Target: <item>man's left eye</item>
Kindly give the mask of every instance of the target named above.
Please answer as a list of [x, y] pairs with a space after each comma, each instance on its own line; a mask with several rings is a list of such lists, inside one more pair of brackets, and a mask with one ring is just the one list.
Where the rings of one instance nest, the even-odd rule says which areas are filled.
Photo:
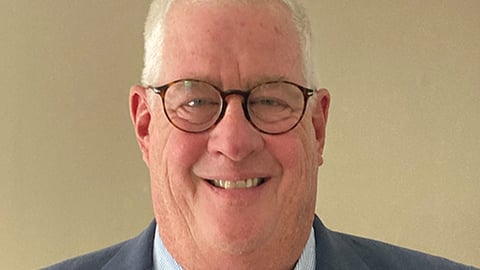
[[276, 107], [285, 107], [289, 105], [284, 102], [284, 101], [274, 98], [259, 98], [249, 102], [249, 105], [252, 106], [257, 106]]

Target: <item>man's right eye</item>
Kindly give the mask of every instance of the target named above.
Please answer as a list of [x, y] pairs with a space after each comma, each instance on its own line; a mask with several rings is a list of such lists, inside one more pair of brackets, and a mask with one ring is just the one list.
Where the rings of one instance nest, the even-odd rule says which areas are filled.
[[194, 108], [195, 107], [200, 107], [208, 105], [212, 105], [215, 103], [206, 99], [193, 99], [185, 103], [186, 106]]

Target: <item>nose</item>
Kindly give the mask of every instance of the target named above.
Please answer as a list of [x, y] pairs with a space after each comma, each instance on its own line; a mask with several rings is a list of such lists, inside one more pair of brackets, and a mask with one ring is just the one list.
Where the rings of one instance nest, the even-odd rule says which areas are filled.
[[260, 151], [264, 146], [262, 134], [254, 128], [246, 118], [242, 105], [243, 98], [238, 95], [232, 95], [227, 98], [227, 104], [224, 116], [210, 132], [207, 148], [209, 152], [218, 155], [222, 155], [233, 161], [241, 161], [256, 152]]

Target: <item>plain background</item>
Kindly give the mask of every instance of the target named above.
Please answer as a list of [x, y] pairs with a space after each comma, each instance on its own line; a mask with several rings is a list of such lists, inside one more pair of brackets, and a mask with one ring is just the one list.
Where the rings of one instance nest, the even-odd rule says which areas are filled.
[[[480, 0], [324, 0], [307, 2], [307, 8], [312, 17], [316, 39], [316, 55], [322, 86], [330, 89], [332, 97], [324, 165], [320, 170], [317, 212], [330, 228], [436, 254], [480, 267], [480, 15]], [[130, 86], [139, 82], [142, 64], [142, 32], [149, 1], [115, 0], [42, 0], [0, 0], [0, 76], [1, 91], [0, 126], [0, 269], [35, 269], [65, 258], [97, 249], [137, 235], [152, 219], [148, 174], [135, 141], [128, 110], [128, 91]]]

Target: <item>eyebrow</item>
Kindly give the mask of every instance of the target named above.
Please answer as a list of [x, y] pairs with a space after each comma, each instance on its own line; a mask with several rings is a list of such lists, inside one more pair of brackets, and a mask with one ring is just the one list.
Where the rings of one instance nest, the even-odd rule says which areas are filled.
[[256, 86], [267, 82], [278, 81], [282, 81], [289, 80], [285, 77], [287, 76], [279, 75], [275, 75], [277, 76], [261, 76], [258, 78], [248, 83], [248, 88], [252, 88]]

